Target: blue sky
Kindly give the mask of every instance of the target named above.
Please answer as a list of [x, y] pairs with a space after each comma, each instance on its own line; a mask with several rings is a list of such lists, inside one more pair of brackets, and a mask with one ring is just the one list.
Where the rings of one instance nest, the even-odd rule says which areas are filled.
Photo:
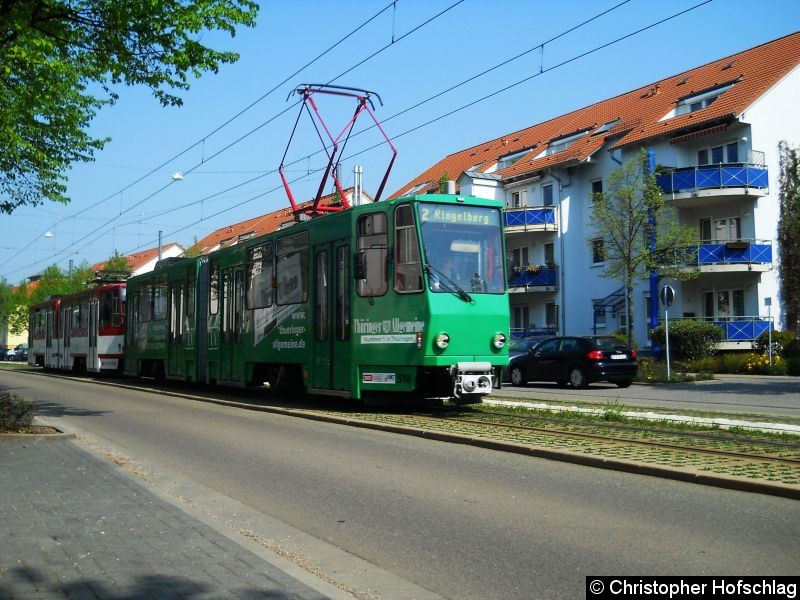
[[[52, 264], [101, 262], [117, 251], [128, 254], [155, 246], [161, 230], [165, 241], [188, 245], [215, 229], [289, 205], [277, 171], [299, 112], [292, 91], [302, 83], [331, 83], [377, 91], [384, 104], [375, 101], [376, 114], [399, 151], [384, 197], [448, 154], [800, 30], [800, 10], [795, 1], [679, 0], [657, 3], [647, 0], [563, 0], [557, 3], [534, 0], [396, 0], [341, 0], [334, 2], [263, 1], [257, 28], [240, 31], [235, 38], [206, 34], [210, 44], [240, 52], [240, 61], [193, 82], [181, 108], [162, 108], [146, 89], [121, 88], [119, 103], [100, 112], [91, 125], [92, 135], [113, 138], [94, 162], [74, 167], [67, 186], [73, 202], [66, 206], [50, 203], [0, 216], [0, 276], [14, 284]], [[363, 165], [365, 191], [375, 193], [391, 154], [367, 119], [362, 116], [345, 153], [341, 171], [344, 185], [352, 185], [354, 165]], [[325, 161], [307, 118], [303, 118], [285, 159], [297, 201], [314, 196]], [[337, 134], [356, 107], [351, 99], [318, 97], [322, 117]], [[413, 109], [408, 109], [455, 86], [459, 87]], [[183, 180], [173, 181], [173, 173], [184, 173]], [[252, 103], [252, 107], [220, 128]], [[520, 58], [493, 68], [522, 53]]]

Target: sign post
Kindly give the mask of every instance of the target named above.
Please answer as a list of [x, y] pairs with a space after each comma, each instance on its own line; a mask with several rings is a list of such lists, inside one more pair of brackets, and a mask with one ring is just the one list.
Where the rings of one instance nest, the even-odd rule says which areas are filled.
[[769, 365], [772, 366], [772, 335], [773, 325], [771, 315], [771, 309], [772, 301], [771, 297], [765, 297], [765, 304], [768, 310], [768, 324], [769, 330], [768, 337], [768, 345]]
[[659, 295], [661, 301], [665, 308], [665, 345], [667, 368], [667, 380], [671, 380], [670, 361], [669, 336], [668, 313], [668, 309], [674, 301], [675, 295], [674, 289], [668, 285], [664, 285], [661, 289]]

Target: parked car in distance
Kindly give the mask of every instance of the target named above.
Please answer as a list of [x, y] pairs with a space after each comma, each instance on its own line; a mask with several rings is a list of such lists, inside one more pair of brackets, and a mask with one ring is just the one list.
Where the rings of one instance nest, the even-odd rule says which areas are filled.
[[509, 349], [510, 358], [507, 376], [512, 385], [524, 386], [530, 381], [552, 381], [563, 387], [569, 384], [573, 387], [581, 389], [596, 381], [610, 381], [621, 387], [629, 387], [639, 371], [635, 352], [613, 336], [560, 336], [547, 338], [535, 343], [511, 345]]
[[0, 348], [0, 361], [3, 361], [8, 360], [7, 355], [8, 357], [9, 349], [4, 346]]
[[13, 360], [18, 361], [26, 362], [28, 358], [28, 344], [19, 344], [13, 350], [14, 354], [13, 356]]

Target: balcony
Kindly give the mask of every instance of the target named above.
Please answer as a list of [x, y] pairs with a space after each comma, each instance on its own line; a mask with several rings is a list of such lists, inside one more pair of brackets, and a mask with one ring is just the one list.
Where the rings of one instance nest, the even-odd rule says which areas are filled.
[[675, 169], [657, 176], [657, 182], [665, 194], [671, 195], [673, 201], [688, 200], [698, 197], [719, 196], [765, 196], [768, 186], [768, 169], [762, 165], [757, 165], [742, 163], [729, 164], [705, 165], [701, 166]]
[[697, 247], [696, 259], [688, 264], [698, 268], [702, 272], [736, 272], [749, 271], [764, 272], [771, 269], [773, 260], [772, 245], [769, 240], [750, 240], [742, 239], [736, 241], [704, 243]]
[[711, 318], [696, 319], [707, 321], [722, 329], [723, 336], [719, 346], [719, 350], [751, 350], [758, 337], [768, 331], [773, 324], [773, 319], [756, 316], [738, 316], [718, 320]]
[[505, 231], [509, 234], [514, 233], [536, 231], [556, 231], [558, 226], [557, 215], [557, 208], [554, 206], [540, 206], [536, 207], [527, 207], [511, 208], [507, 207], [505, 210]]
[[553, 291], [557, 290], [558, 280], [558, 268], [554, 266], [530, 265], [511, 268], [509, 275], [509, 293], [520, 293], [536, 291]]

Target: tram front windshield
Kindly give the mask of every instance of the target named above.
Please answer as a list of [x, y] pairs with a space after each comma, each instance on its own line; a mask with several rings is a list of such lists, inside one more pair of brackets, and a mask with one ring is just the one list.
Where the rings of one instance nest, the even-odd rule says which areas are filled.
[[462, 205], [426, 203], [418, 205], [420, 229], [431, 291], [444, 293], [462, 290], [471, 294], [476, 293], [500, 294], [505, 291], [504, 264], [502, 250], [501, 214], [499, 209]]

